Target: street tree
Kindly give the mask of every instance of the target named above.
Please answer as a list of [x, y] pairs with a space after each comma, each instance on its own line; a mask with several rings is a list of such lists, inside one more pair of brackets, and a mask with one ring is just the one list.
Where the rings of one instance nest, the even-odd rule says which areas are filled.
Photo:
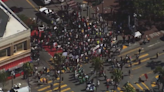
[[[158, 73], [159, 74], [159, 77], [158, 78], [159, 81], [162, 84], [162, 89], [161, 89], [162, 91], [161, 92], [163, 92], [163, 89], [164, 89], [164, 69], [161, 66], [158, 66], [155, 68], [154, 73]], [[160, 88], [160, 87], [159, 87]], [[160, 89], [159, 89], [160, 90]]]
[[33, 64], [29, 62], [25, 63], [24, 62], [22, 69], [23, 67], [23, 71], [24, 73], [23, 77], [25, 80], [28, 76], [29, 78], [29, 75], [32, 75], [34, 70]]
[[112, 73], [113, 80], [117, 83], [119, 83], [121, 80], [123, 75], [122, 71], [118, 69], [114, 69]]
[[164, 13], [164, 6], [163, 8], [164, 4], [164, 0], [133, 0], [133, 6], [135, 13], [141, 14], [142, 16], [150, 18], [153, 17], [163, 17]]
[[[62, 53], [55, 53], [53, 57], [53, 59], [55, 63], [54, 62], [54, 67], [57, 68], [60, 72], [60, 76], [59, 74], [60, 79], [59, 86], [59, 92], [61, 91], [61, 82], [62, 78], [61, 75], [61, 71], [62, 67], [61, 69], [62, 64], [65, 62], [65, 58], [67, 57], [62, 56]], [[58, 67], [56, 67], [56, 66], [57, 66]]]
[[0, 70], [0, 83], [2, 83], [3, 89], [7, 80], [7, 72], [3, 70]]
[[136, 90], [127, 83], [124, 87], [124, 92], [136, 92]]
[[[98, 83], [98, 73], [102, 70], [103, 66], [103, 62], [101, 58], [99, 57], [94, 57], [91, 61], [93, 64], [94, 71], [96, 72], [96, 79]], [[97, 89], [96, 90], [97, 92]]]

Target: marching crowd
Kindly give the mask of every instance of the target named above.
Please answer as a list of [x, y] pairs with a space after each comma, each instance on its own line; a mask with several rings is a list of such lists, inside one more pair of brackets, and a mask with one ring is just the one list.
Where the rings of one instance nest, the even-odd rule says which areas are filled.
[[[38, 28], [35, 29], [34, 33], [31, 38], [32, 46], [32, 58], [39, 60], [39, 49], [41, 49], [45, 47], [45, 46], [52, 50], [55, 48], [55, 51], [62, 50], [66, 57], [65, 61], [62, 65], [63, 69], [67, 71], [69, 67], [69, 70], [75, 73], [75, 78], [80, 82], [78, 83], [82, 83], [86, 82], [87, 83], [86, 90], [91, 91], [95, 90], [98, 84], [99, 86], [100, 84], [99, 80], [97, 84], [95, 84], [93, 82], [91, 78], [90, 80], [90, 76], [95, 73], [91, 73], [91, 75], [85, 74], [85, 73], [82, 68], [79, 64], [84, 63], [89, 63], [89, 61], [93, 58], [91, 57], [98, 56], [106, 59], [104, 60], [113, 66], [111, 67], [114, 68], [118, 68], [122, 69], [123, 66], [130, 60], [130, 56], [126, 55], [125, 59], [121, 56], [120, 60], [116, 59], [116, 55], [118, 55], [123, 47], [118, 42], [114, 43], [114, 39], [116, 42], [118, 36], [120, 32], [119, 31], [115, 32], [109, 32], [109, 30], [103, 29], [107, 27], [107, 25], [106, 21], [97, 21], [91, 20], [82, 16], [81, 15], [78, 11], [74, 11], [71, 13], [67, 13], [67, 15], [63, 15], [63, 17], [66, 16], [71, 16], [68, 18], [63, 18], [61, 17], [62, 22], [58, 23], [54, 21], [52, 22], [51, 26], [45, 27], [44, 27], [42, 32], [38, 30]], [[127, 40], [125, 36], [123, 36], [123, 42], [127, 41], [128, 43], [133, 42], [135, 40], [133, 36], [128, 36]], [[104, 78], [107, 79], [105, 74], [105, 70], [103, 68], [100, 72], [100, 75], [103, 74]], [[56, 79], [60, 72], [56, 67], [55, 72]], [[114, 84], [112, 80], [113, 79], [110, 79], [110, 83], [117, 86], [119, 84]], [[109, 86], [109, 82], [107, 82], [107, 90]], [[113, 27], [115, 24], [114, 22]]]

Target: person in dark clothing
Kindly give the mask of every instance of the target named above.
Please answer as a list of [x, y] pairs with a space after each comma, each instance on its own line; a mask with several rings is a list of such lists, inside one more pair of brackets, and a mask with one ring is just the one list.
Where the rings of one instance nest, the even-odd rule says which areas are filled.
[[128, 73], [130, 77], [131, 72], [130, 69], [128, 72]]

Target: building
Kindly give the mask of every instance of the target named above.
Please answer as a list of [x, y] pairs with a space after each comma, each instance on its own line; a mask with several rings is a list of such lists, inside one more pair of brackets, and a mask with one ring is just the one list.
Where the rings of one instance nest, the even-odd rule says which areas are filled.
[[30, 32], [31, 32], [29, 28], [12, 12], [4, 3], [0, 0], [0, 69], [3, 69], [11, 71], [12, 70], [20, 67], [24, 64], [22, 63], [25, 62], [31, 61], [30, 56], [31, 49], [30, 48]]

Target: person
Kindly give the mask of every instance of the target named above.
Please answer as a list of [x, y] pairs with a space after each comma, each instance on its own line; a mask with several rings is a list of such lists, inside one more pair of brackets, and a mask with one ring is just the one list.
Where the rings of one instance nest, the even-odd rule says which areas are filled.
[[150, 42], [150, 38], [148, 36], [147, 38], [148, 44]]
[[159, 55], [157, 54], [159, 53], [156, 53], [156, 57], [157, 59]]
[[128, 72], [130, 77], [131, 71], [129, 70]]
[[143, 81], [142, 80], [140, 76], [139, 79], [139, 83]]
[[98, 79], [97, 84], [97, 88], [100, 84], [100, 81]]
[[138, 50], [139, 54], [141, 53], [141, 49]]
[[51, 90], [53, 90], [53, 83], [50, 84]]

